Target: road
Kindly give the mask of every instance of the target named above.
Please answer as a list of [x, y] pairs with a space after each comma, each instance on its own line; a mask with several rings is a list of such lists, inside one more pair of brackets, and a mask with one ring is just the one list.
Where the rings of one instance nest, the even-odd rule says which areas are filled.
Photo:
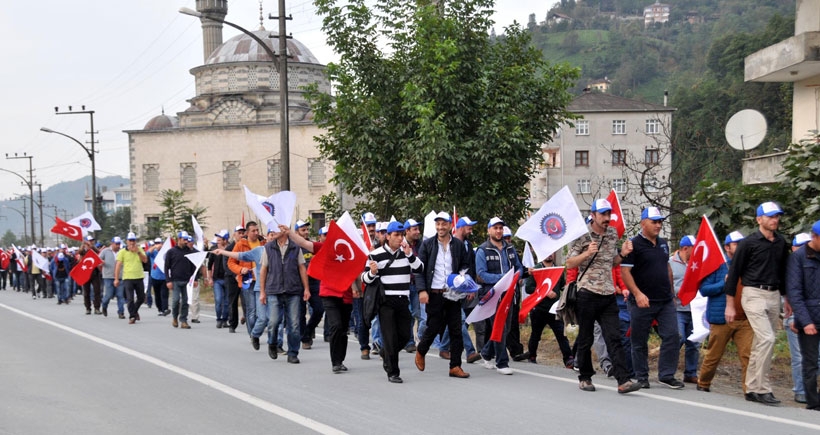
[[0, 434], [109, 434], [113, 433], [262, 434], [340, 433], [361, 434], [434, 434], [653, 433], [675, 434], [724, 433], [798, 434], [820, 432], [820, 413], [788, 407], [770, 408], [725, 395], [698, 392], [691, 387], [675, 392], [653, 382], [651, 389], [624, 396], [615, 393], [615, 381], [598, 376], [593, 380], [599, 390], [593, 393], [579, 391], [574, 374], [566, 369], [513, 362], [514, 376], [503, 376], [477, 365], [464, 365], [473, 376], [466, 380], [447, 377], [447, 362], [429, 354], [424, 373], [416, 371], [412, 354], [402, 353], [399, 360], [405, 384], [388, 383], [378, 358], [363, 362], [354, 339], [349, 346], [346, 374], [332, 374], [327, 345], [319, 340], [312, 350], [300, 351], [301, 365], [286, 364], [285, 358], [270, 360], [263, 342], [261, 351], [253, 351], [246, 335], [215, 328], [215, 320], [207, 312], [191, 330], [172, 329], [169, 318], [156, 316], [156, 311], [142, 308], [142, 321], [133, 326], [115, 317], [85, 316], [81, 302], [58, 306], [55, 299], [33, 300], [24, 294], [0, 290]]

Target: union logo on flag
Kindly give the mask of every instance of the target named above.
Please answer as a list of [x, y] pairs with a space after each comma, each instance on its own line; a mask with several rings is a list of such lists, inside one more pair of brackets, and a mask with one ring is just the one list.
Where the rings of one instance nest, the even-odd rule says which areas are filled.
[[271, 216], [275, 215], [275, 207], [271, 202], [265, 201], [261, 203], [263, 204], [262, 205], [265, 209]]
[[89, 228], [91, 225], [91, 220], [87, 218], [84, 218], [80, 219], [79, 223], [82, 228]]
[[554, 240], [558, 240], [564, 236], [566, 232], [566, 223], [563, 217], [556, 213], [549, 213], [541, 220], [541, 230], [543, 234], [545, 234]]

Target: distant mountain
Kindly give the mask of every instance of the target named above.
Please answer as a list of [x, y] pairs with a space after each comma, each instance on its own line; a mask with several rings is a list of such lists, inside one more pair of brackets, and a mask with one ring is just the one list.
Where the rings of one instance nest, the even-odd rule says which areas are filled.
[[[54, 185], [43, 191], [43, 226], [44, 232], [48, 233], [54, 221], [55, 207], [59, 210], [60, 217], [73, 218], [85, 211], [84, 198], [87, 192], [91, 191], [91, 176], [86, 176], [77, 180], [64, 182]], [[0, 200], [0, 226], [0, 237], [9, 229], [19, 237], [30, 231], [29, 215], [30, 208], [28, 195], [23, 195], [26, 199], [24, 212], [22, 200]], [[130, 183], [129, 179], [119, 176], [97, 177], [97, 185], [99, 190], [116, 188]], [[34, 210], [35, 214], [35, 231], [39, 240], [40, 231], [39, 210], [35, 202]], [[23, 218], [18, 212], [8, 208], [8, 206], [26, 214], [26, 224], [24, 232]], [[35, 189], [35, 200], [39, 203], [39, 192]]]

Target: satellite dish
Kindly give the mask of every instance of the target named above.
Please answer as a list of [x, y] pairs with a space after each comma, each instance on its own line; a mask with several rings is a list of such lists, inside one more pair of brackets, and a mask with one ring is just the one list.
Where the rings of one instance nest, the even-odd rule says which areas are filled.
[[745, 109], [734, 114], [727, 123], [725, 129], [725, 136], [728, 143], [733, 149], [744, 151], [751, 150], [755, 148], [762, 142], [766, 135], [767, 131], [767, 123], [765, 118], [760, 112], [750, 109]]

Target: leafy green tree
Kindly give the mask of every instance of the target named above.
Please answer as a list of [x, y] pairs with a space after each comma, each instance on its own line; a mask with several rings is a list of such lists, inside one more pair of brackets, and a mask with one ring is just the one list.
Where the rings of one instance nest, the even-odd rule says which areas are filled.
[[346, 193], [362, 198], [370, 210], [381, 216], [422, 216], [432, 209], [449, 209], [455, 204], [464, 215], [487, 218], [495, 214], [514, 221], [526, 212], [527, 185], [536, 166], [542, 161], [541, 148], [562, 121], [572, 116], [565, 109], [572, 97], [566, 90], [577, 76], [577, 70], [565, 64], [551, 65], [543, 60], [540, 52], [531, 47], [529, 34], [516, 25], [507, 28], [504, 36], [492, 40], [489, 35], [492, 0], [474, 0], [437, 2], [426, 0], [386, 0], [371, 6], [363, 0], [319, 0], [315, 1], [330, 46], [341, 56], [339, 62], [328, 64], [328, 73], [336, 88], [336, 96], [311, 92], [310, 97], [317, 124], [327, 131], [316, 139], [323, 157], [336, 163], [334, 181], [344, 187]]
[[193, 235], [193, 227], [191, 216], [195, 217], [202, 228], [206, 227], [206, 215], [207, 209], [197, 204], [190, 206], [190, 200], [184, 198], [183, 192], [170, 189], [166, 189], [160, 192], [160, 196], [157, 202], [162, 208], [159, 220], [159, 227], [162, 232], [168, 234], [174, 234], [178, 231], [184, 230]]
[[[110, 215], [106, 216], [106, 225], [102, 227], [102, 231], [98, 232], [97, 237], [100, 240], [109, 240], [115, 236], [119, 236], [124, 238], [131, 229], [130, 225], [131, 221], [130, 207], [125, 207], [118, 209]], [[137, 235], [144, 238], [146, 235]]]
[[0, 237], [0, 246], [7, 247], [12, 245], [13, 244], [17, 244], [18, 242], [16, 235], [9, 229], [3, 235], [1, 239]]

